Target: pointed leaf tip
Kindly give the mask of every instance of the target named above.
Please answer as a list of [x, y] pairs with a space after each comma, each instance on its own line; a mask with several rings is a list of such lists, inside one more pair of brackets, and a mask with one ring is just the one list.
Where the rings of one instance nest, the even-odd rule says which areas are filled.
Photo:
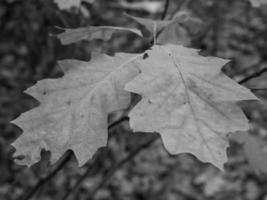
[[166, 45], [164, 46], [154, 46], [151, 50], [147, 51], [148, 58], [138, 62], [141, 73], [124, 87], [128, 91], [142, 95], [142, 100], [130, 111], [130, 125], [133, 130], [147, 132], [157, 132], [161, 134], [165, 146], [168, 151], [173, 154], [180, 153], [192, 153], [199, 159], [204, 162], [209, 162], [221, 169], [228, 158], [225, 151], [228, 146], [228, 133], [238, 131], [245, 131], [249, 129], [248, 121], [243, 112], [234, 102], [249, 99], [255, 99], [255, 96], [247, 89], [239, 85], [221, 72], [221, 68], [228, 61], [213, 57], [205, 57], [198, 55], [197, 50], [173, 45]]
[[141, 54], [132, 54], [120, 53], [113, 57], [105, 55], [101, 55], [92, 58], [90, 62], [86, 62], [75, 60], [65, 60], [58, 62], [65, 73], [63, 77], [56, 79], [45, 79], [40, 81], [35, 85], [28, 89], [29, 93], [42, 103], [37, 107], [22, 114], [13, 123], [20, 127], [23, 131], [22, 135], [12, 144], [16, 150], [15, 156], [24, 156], [16, 163], [30, 166], [40, 160], [40, 151], [44, 149], [51, 152], [51, 162], [54, 163], [69, 149], [73, 151], [77, 158], [80, 167], [91, 158], [98, 148], [106, 145], [108, 132], [107, 117], [109, 113], [118, 110], [127, 108], [129, 106], [131, 97], [129, 92], [123, 90], [125, 84], [139, 73], [134, 63]]

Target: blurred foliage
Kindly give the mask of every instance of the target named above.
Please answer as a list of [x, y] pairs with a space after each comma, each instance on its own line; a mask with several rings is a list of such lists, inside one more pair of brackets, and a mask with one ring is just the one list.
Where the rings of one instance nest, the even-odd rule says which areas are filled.
[[[136, 23], [123, 15], [123, 11], [135, 16], [160, 19], [162, 12], [162, 7], [138, 7], [142, 2], [149, 5], [155, 1], [129, 0], [115, 0], [111, 1], [97, 0], [92, 4], [84, 2], [79, 8], [73, 8], [69, 11], [61, 11], [52, 0], [1, 0], [0, 5], [0, 152], [0, 199], [9, 200], [21, 199], [21, 195], [26, 194], [38, 181], [52, 170], [53, 166], [48, 165], [48, 154], [44, 154], [42, 161], [30, 169], [14, 164], [10, 144], [21, 132], [18, 128], [8, 123], [21, 113], [31, 108], [38, 103], [21, 92], [41, 79], [62, 76], [62, 72], [57, 67], [55, 60], [69, 58], [89, 60], [91, 51], [113, 54], [118, 51], [131, 52], [141, 52], [149, 47], [148, 43], [132, 35], [116, 34], [110, 42], [97, 41], [91, 42], [80, 42], [76, 44], [65, 46], [61, 46], [59, 42], [53, 35], [59, 33], [61, 28], [73, 28], [91, 25], [104, 25], [136, 27]], [[185, 154], [174, 156], [169, 155], [165, 150], [161, 141], [157, 141], [117, 171], [114, 175], [96, 194], [94, 199], [101, 200], [107, 199], [140, 200], [144, 199], [163, 200], [204, 200], [208, 199], [223, 200], [227, 199], [236, 200], [267, 200], [267, 179], [265, 175], [257, 176], [248, 165], [241, 146], [233, 143], [229, 149], [229, 161], [225, 167], [225, 173], [219, 171], [210, 165], [199, 162], [195, 157]], [[232, 60], [224, 69], [227, 74], [238, 81], [266, 66], [267, 58], [267, 7], [254, 8], [245, 0], [225, 0], [221, 1], [211, 0], [171, 0], [167, 15], [167, 20], [182, 12], [187, 12], [203, 22], [203, 26], [196, 31], [194, 25], [188, 24], [186, 37], [193, 41], [188, 45], [202, 50], [203, 55], [214, 55]], [[37, 192], [33, 199], [43, 200], [54, 199], [60, 199], [74, 186], [76, 182], [89, 167], [90, 172], [76, 191], [72, 193], [69, 199], [85, 199], [95, 185], [101, 181], [111, 168], [150, 136], [150, 134], [138, 133], [133, 133], [129, 130], [128, 123], [125, 121], [110, 131], [108, 147], [99, 150], [93, 160], [82, 168], [78, 168], [74, 158], [52, 179]], [[253, 90], [262, 99], [262, 103], [241, 103], [253, 126], [252, 134], [266, 141], [267, 135], [267, 90]], [[267, 87], [266, 74], [244, 84], [252, 88], [260, 88]], [[159, 2], [164, 6], [164, 1]]]

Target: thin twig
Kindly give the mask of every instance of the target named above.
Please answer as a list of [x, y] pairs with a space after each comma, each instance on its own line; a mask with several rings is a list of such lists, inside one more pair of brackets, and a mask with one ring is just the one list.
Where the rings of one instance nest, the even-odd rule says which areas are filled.
[[191, 2], [188, 0], [181, 0], [173, 13], [171, 18], [172, 18], [176, 15], [175, 14], [182, 10], [187, 10], [185, 9], [189, 6], [187, 5]]
[[267, 67], [264, 68], [260, 70], [255, 71], [255, 72], [239, 81], [238, 82], [239, 84], [243, 84], [248, 81], [254, 78], [256, 78], [260, 76], [264, 73], [267, 72]]
[[72, 155], [72, 151], [71, 153], [70, 151], [66, 153], [64, 157], [59, 164], [55, 167], [53, 171], [45, 177], [40, 179], [33, 189], [26, 194], [23, 198], [17, 198], [20, 200], [27, 200], [31, 199], [34, 195], [42, 186], [56, 175], [66, 164], [70, 159]]
[[[151, 41], [150, 42], [151, 47], [152, 45], [156, 45], [156, 40], [162, 30], [159, 30], [158, 32], [157, 23], [158, 22], [154, 22], [154, 24], [153, 29], [154, 27], [153, 33], [153, 37]], [[164, 10], [161, 17], [161, 20], [164, 20], [166, 16], [168, 10], [169, 4], [169, 0], [166, 0], [165, 3]]]
[[157, 41], [157, 24], [158, 23], [154, 22], [153, 31], [153, 45], [156, 45]]
[[[94, 165], [89, 165], [87, 169], [84, 173], [78, 180], [71, 190], [68, 190], [63, 197], [62, 200], [67, 200], [71, 194], [75, 192], [77, 189], [91, 172], [92, 172], [93, 166]], [[124, 121], [128, 121], [129, 119], [129, 117], [127, 116], [125, 116], [120, 119], [111, 124], [110, 124], [108, 128], [111, 129], [115, 127]]]
[[235, 75], [234, 73], [233, 77], [238, 76], [242, 76], [242, 75], [250, 73], [250, 72], [252, 69], [256, 70], [254, 69], [258, 70], [259, 67], [257, 66], [260, 66], [263, 61], [264, 63], [264, 61], [260, 59], [257, 63], [250, 65], [250, 66], [243, 69], [241, 69], [235, 72]]
[[62, 199], [63, 200], [67, 200], [71, 195], [72, 194], [76, 191], [83, 182], [90, 174], [92, 172], [93, 166], [94, 165], [89, 165], [87, 169], [81, 177], [80, 175], [80, 177], [77, 181], [75, 185], [69, 190], [66, 192]]
[[128, 116], [124, 116], [122, 117], [118, 120], [112, 123], [108, 126], [108, 129], [111, 129], [115, 127], [124, 121], [129, 121], [129, 117]]
[[262, 91], [266, 90], [267, 92], [267, 88], [247, 88], [254, 91]]
[[66, 19], [65, 21], [64, 15], [63, 17], [62, 12], [58, 11], [55, 11], [56, 14], [62, 23], [65, 27], [66, 28], [70, 28], [71, 27], [67, 21]]
[[63, 26], [64, 24], [65, 28], [69, 28], [71, 27], [68, 22], [63, 15], [61, 11], [56, 9], [56, 10], [50, 7], [52, 6], [50, 4], [47, 0], [47, 4], [46, 1], [42, 1], [46, 4], [43, 5], [52, 13], [54, 12], [62, 24]]
[[127, 157], [123, 159], [119, 162], [112, 168], [111, 169], [102, 180], [102, 181], [98, 183], [95, 187], [90, 193], [87, 198], [88, 200], [92, 200], [94, 196], [106, 183], [117, 171], [119, 169], [124, 165], [130, 161], [136, 156], [143, 150], [147, 148], [153, 144], [159, 137], [158, 135], [156, 136], [154, 136], [134, 150], [133, 151], [129, 153]]
[[[40, 179], [34, 187], [23, 197], [17, 198], [20, 200], [30, 200], [35, 194], [44, 184], [50, 180], [67, 164], [70, 159], [72, 155], [72, 152], [70, 151], [68, 152], [67, 152], [60, 162], [54, 169], [54, 170], [45, 177]], [[124, 121], [129, 120], [130, 119], [126, 116], [123, 117], [117, 121], [116, 121], [108, 126], [108, 129], [112, 129], [113, 128]]]
[[[134, 150], [128, 154], [128, 156], [123, 159], [114, 166], [110, 170], [102, 180], [102, 181], [98, 183], [90, 193], [88, 197], [88, 199], [92, 199], [94, 196], [106, 183], [115, 173], [118, 169], [119, 169], [124, 165], [130, 161], [142, 151], [154, 143], [158, 138], [158, 136], [154, 136], [151, 138], [146, 142], [142, 144]], [[65, 194], [62, 200], [67, 200], [79, 187], [90, 173], [92, 168], [93, 168], [92, 165], [91, 165], [79, 179], [76, 183], [74, 187]]]
[[164, 20], [167, 14], [168, 9], [169, 5], [169, 0], [165, 0], [165, 3], [163, 12], [161, 18], [161, 20]]

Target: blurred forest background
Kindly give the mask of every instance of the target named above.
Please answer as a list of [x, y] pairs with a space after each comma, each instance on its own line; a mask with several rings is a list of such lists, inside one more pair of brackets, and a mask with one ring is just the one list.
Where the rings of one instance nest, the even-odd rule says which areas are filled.
[[[149, 44], [143, 40], [131, 34], [117, 34], [108, 42], [99, 41], [89, 42], [84, 41], [69, 45], [62, 46], [55, 35], [62, 32], [61, 28], [74, 28], [91, 25], [97, 26], [102, 25], [123, 26], [135, 28], [139, 26], [132, 20], [122, 15], [124, 11], [135, 16], [160, 20], [162, 14], [165, 1], [133, 0], [96, 0], [93, 4], [89, 1], [83, 2], [79, 7], [68, 10], [60, 10], [53, 0], [0, 0], [0, 164], [0, 200], [26, 200], [30, 197], [37, 200], [88, 199], [92, 195], [94, 200], [206, 200], [267, 200], [267, 178], [265, 174], [256, 174], [248, 162], [241, 145], [233, 143], [229, 149], [229, 161], [225, 166], [224, 173], [210, 165], [201, 163], [193, 156], [186, 154], [174, 156], [169, 155], [162, 145], [161, 140], [154, 142], [135, 155], [129, 156], [127, 162], [119, 162], [154, 134], [131, 133], [126, 119], [110, 128], [108, 147], [100, 149], [91, 161], [82, 168], [78, 168], [75, 158], [70, 154], [66, 156], [54, 166], [47, 165], [49, 154], [44, 153], [41, 162], [30, 168], [16, 165], [12, 158], [13, 149], [9, 144], [21, 134], [21, 130], [8, 122], [23, 112], [35, 106], [37, 102], [31, 97], [23, 94], [24, 90], [41, 79], [63, 76], [56, 64], [56, 60], [73, 58], [84, 60], [90, 60], [90, 52], [94, 51], [107, 53], [112, 55], [116, 52], [141, 52], [148, 48]], [[247, 116], [251, 120], [253, 128], [251, 134], [263, 141], [267, 141], [267, 73], [263, 73], [257, 77], [246, 79], [256, 72], [261, 72], [267, 66], [267, 6], [253, 8], [247, 0], [171, 0], [166, 17], [168, 19], [177, 16], [186, 16], [173, 31], [176, 35], [178, 43], [190, 47], [201, 49], [203, 55], [213, 55], [233, 61], [224, 68], [224, 72], [235, 80], [252, 89], [255, 94], [261, 98], [262, 102], [248, 102], [241, 105]], [[62, 169], [58, 173], [47, 176], [57, 168]], [[267, 156], [260, 159], [267, 160]]]

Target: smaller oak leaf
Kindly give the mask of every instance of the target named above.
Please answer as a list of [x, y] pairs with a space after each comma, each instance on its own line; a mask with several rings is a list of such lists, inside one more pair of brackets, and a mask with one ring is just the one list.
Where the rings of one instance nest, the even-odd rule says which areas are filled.
[[142, 37], [142, 33], [138, 30], [136, 29], [120, 27], [106, 26], [88, 26], [90, 27], [85, 27], [73, 29], [65, 29], [65, 32], [62, 33], [57, 35], [57, 38], [60, 39], [61, 43], [64, 45], [70, 44], [82, 40], [86, 40], [90, 41], [91, 40], [100, 39], [106, 41], [110, 40], [113, 34], [115, 33], [124, 31], [133, 33], [141, 37]]
[[128, 14], [126, 14], [124, 15], [132, 19], [146, 28], [149, 32], [153, 34], [156, 29], [156, 33], [159, 33], [161, 31], [167, 26], [173, 22], [172, 20], [156, 20], [143, 18], [132, 16]]
[[265, 142], [256, 136], [251, 135], [247, 132], [237, 132], [233, 134], [231, 134], [231, 139], [238, 143], [242, 144], [243, 146], [244, 152], [247, 158], [250, 165], [256, 173], [263, 173], [261, 172], [267, 173], [267, 148]]
[[242, 100], [257, 99], [249, 90], [238, 84], [221, 72], [221, 67], [229, 61], [213, 57], [205, 57], [198, 55], [198, 50], [172, 45], [166, 45], [164, 46], [154, 46], [151, 50], [147, 51], [148, 58], [137, 62], [141, 73], [126, 85], [125, 90], [142, 95], [142, 99], [131, 111], [129, 115], [131, 128], [135, 131], [153, 132], [157, 132], [161, 134], [165, 146], [168, 151], [173, 154], [180, 153], [191, 153], [204, 162], [210, 162], [222, 170], [223, 164], [227, 160], [226, 151], [228, 143], [228, 133], [243, 130], [249, 130], [248, 121], [242, 111], [234, 102]]
[[139, 54], [132, 54], [120, 53], [112, 57], [105, 55], [93, 55], [90, 62], [86, 62], [75, 60], [65, 60], [58, 62], [64, 72], [64, 76], [58, 79], [45, 79], [40, 81], [32, 87], [25, 91], [34, 97], [40, 102], [40, 106], [24, 113], [18, 118], [12, 122], [22, 128], [23, 134], [12, 144], [16, 150], [15, 156], [24, 156], [23, 160], [17, 160], [18, 164], [26, 165], [30, 166], [40, 160], [40, 151], [44, 149], [51, 152], [51, 162], [55, 163], [67, 150], [71, 149], [75, 154], [80, 166], [90, 159], [97, 149], [107, 144], [107, 117], [109, 113], [118, 110], [127, 108], [130, 104], [131, 94], [123, 89], [125, 84], [140, 72], [134, 65], [134, 60], [138, 59]]
[[[159, 44], [171, 44], [190, 45], [191, 41], [192, 30], [193, 28], [193, 32], [197, 30], [199, 31], [201, 26], [203, 25], [202, 21], [198, 20], [195, 19], [197, 18], [192, 17], [190, 13], [186, 12], [180, 12], [171, 20], [156, 20], [137, 17], [136, 17], [126, 14], [125, 15], [145, 27], [150, 34], [149, 34], [148, 38], [152, 38], [155, 33], [157, 37], [157, 39], [156, 43]], [[189, 26], [191, 25], [192, 27]]]
[[159, 35], [157, 39], [157, 43], [160, 44], [176, 44], [186, 46], [190, 46], [193, 38], [199, 36], [204, 29], [203, 28], [205, 27], [203, 21], [202, 21], [198, 18], [193, 16], [190, 12], [184, 11], [179, 11], [173, 18], [172, 23], [167, 26]]

